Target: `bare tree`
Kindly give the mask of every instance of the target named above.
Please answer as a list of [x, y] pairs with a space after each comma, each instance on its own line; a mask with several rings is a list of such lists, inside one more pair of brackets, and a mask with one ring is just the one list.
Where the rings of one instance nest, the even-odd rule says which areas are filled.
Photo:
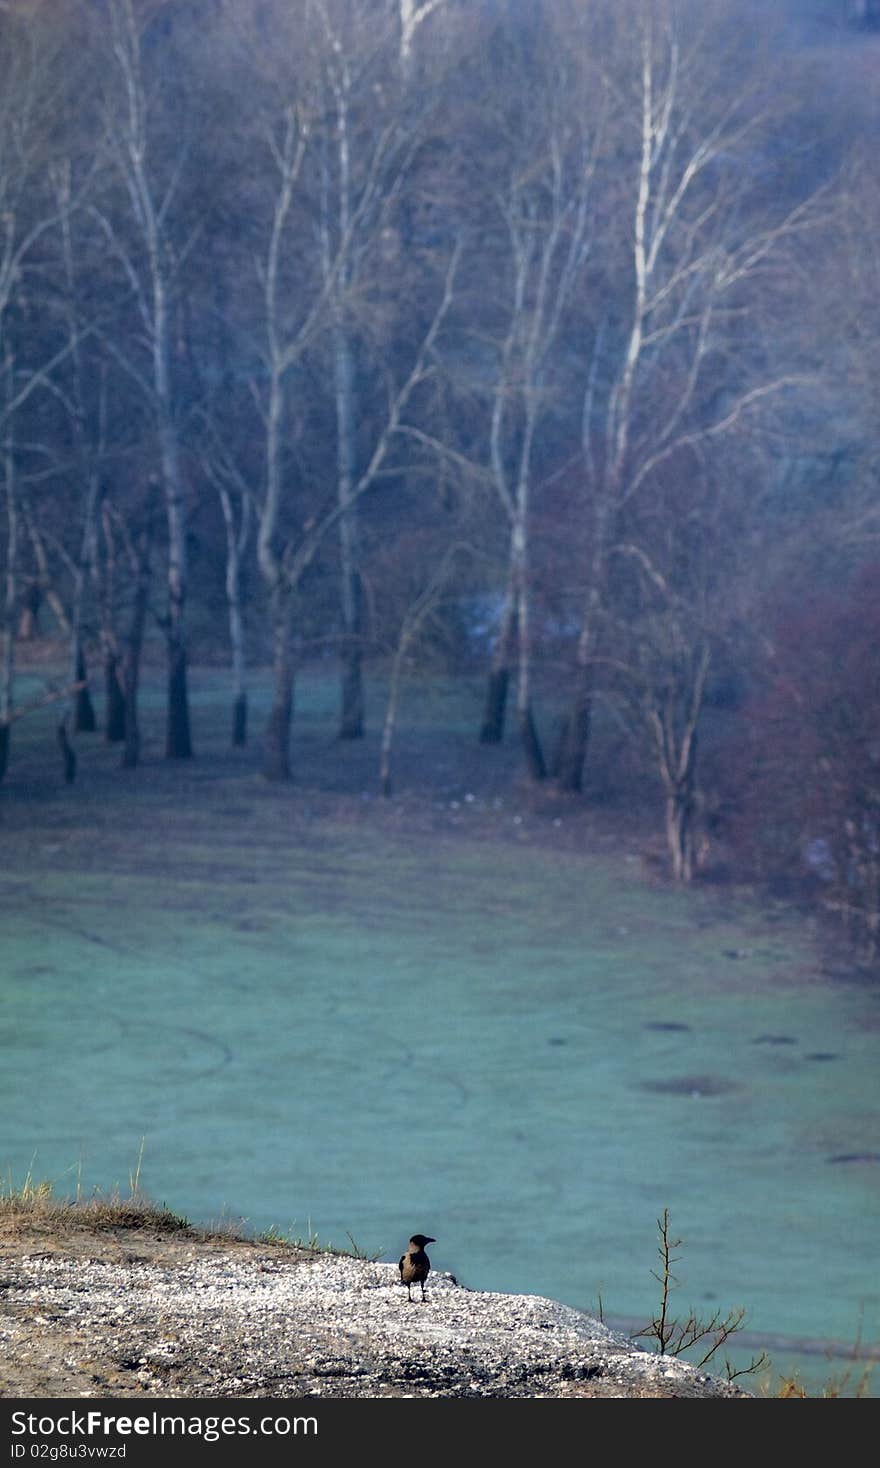
[[274, 684], [273, 703], [265, 738], [264, 772], [269, 779], [289, 779], [289, 736], [293, 707], [294, 664], [291, 643], [292, 595], [295, 583], [292, 579], [289, 546], [279, 550], [278, 541], [285, 487], [282, 448], [286, 411], [286, 383], [292, 368], [302, 355], [321, 318], [325, 301], [310, 303], [292, 327], [288, 326], [281, 284], [282, 248], [310, 136], [311, 118], [303, 102], [292, 101], [286, 107], [279, 126], [269, 128], [267, 142], [277, 170], [276, 190], [271, 209], [265, 252], [260, 269], [263, 296], [267, 390], [261, 413], [265, 428], [265, 486], [258, 512], [257, 548], [259, 565], [270, 599]]
[[[368, 15], [349, 0], [326, 0], [318, 6], [324, 33], [319, 72], [325, 122], [319, 143], [322, 282], [328, 294], [336, 435], [340, 596], [342, 619], [342, 672], [340, 738], [359, 738], [364, 730], [362, 603], [358, 509], [351, 492], [385, 420], [384, 404], [374, 408], [368, 383], [385, 375], [407, 307], [419, 319], [418, 244], [411, 221], [422, 182], [418, 175], [419, 153], [431, 151], [430, 106], [410, 90], [413, 37], [439, 1], [415, 7], [397, 1]], [[395, 64], [394, 29], [395, 10], [401, 23], [399, 65]], [[432, 68], [421, 68], [425, 87]]]
[[125, 674], [124, 650], [118, 628], [119, 606], [122, 590], [122, 579], [119, 569], [120, 515], [105, 486], [99, 488], [100, 533], [91, 562], [91, 570], [98, 607], [104, 677], [105, 711], [104, 735], [108, 743], [124, 742], [126, 731]]
[[[330, 530], [374, 487], [381, 477], [400, 472], [400, 449], [413, 432], [405, 416], [418, 387], [432, 375], [437, 340], [452, 303], [459, 251], [453, 250], [435, 310], [403, 379], [399, 383], [389, 378], [387, 408], [367, 460], [344, 499], [311, 514], [279, 551], [275, 543], [282, 511], [282, 482], [280, 456], [283, 396], [282, 387], [287, 353], [278, 352], [278, 338], [269, 327], [271, 386], [267, 425], [267, 473], [265, 493], [259, 506], [258, 555], [271, 598], [275, 678], [274, 701], [266, 736], [265, 773], [269, 778], [282, 779], [290, 776], [289, 747], [294, 673], [291, 623], [295, 594]], [[294, 350], [289, 363], [305, 345], [305, 337], [296, 336], [287, 346]], [[267, 297], [267, 323], [274, 323], [274, 292]], [[270, 246], [270, 268], [266, 273], [267, 283], [275, 276]]]
[[[357, 506], [352, 500], [352, 489], [357, 477], [356, 346], [352, 294], [358, 287], [369, 239], [383, 210], [385, 176], [404, 140], [404, 134], [370, 128], [365, 137], [356, 120], [359, 94], [365, 85], [364, 65], [351, 54], [352, 37], [343, 30], [346, 14], [332, 18], [326, 6], [320, 7], [327, 42], [322, 73], [329, 96], [332, 127], [322, 138], [321, 165], [321, 220], [322, 274], [331, 316], [336, 438], [339, 549], [343, 661], [340, 738], [360, 738], [364, 730], [364, 700], [362, 666], [362, 594], [360, 581]], [[353, 216], [358, 216], [358, 229], [352, 230]]]
[[[672, 0], [633, 0], [617, 10], [619, 46], [608, 58], [608, 79], [617, 101], [615, 175], [605, 186], [618, 189], [613, 217], [627, 221], [622, 241], [613, 230], [604, 242], [605, 289], [612, 310], [597, 320], [583, 366], [582, 455], [585, 515], [591, 549], [586, 571], [568, 714], [557, 764], [559, 784], [566, 790], [580, 790], [589, 732], [594, 680], [608, 596], [609, 565], [622, 518], [635, 498], [651, 494], [657, 472], [696, 448], [719, 442], [769, 398], [781, 395], [801, 374], [763, 350], [759, 320], [771, 294], [767, 278], [780, 267], [780, 248], [810, 219], [810, 200], [768, 199], [750, 163], [760, 139], [773, 138], [768, 119], [741, 68], [728, 64], [721, 7], [700, 9]], [[627, 274], [621, 281], [615, 265], [627, 260]]]
[[405, 77], [409, 77], [412, 68], [416, 38], [421, 26], [427, 21], [431, 14], [443, 5], [444, 0], [398, 0], [399, 10], [399, 54], [401, 70]]
[[141, 739], [138, 715], [138, 698], [140, 667], [151, 579], [150, 556], [153, 532], [155, 484], [148, 487], [146, 499], [139, 520], [131, 530], [125, 521], [121, 522], [120, 528], [129, 564], [129, 584], [131, 588], [131, 603], [129, 615], [129, 626], [123, 661], [124, 745], [122, 763], [125, 768], [135, 768], [140, 760]]
[[31, 550], [33, 569], [25, 584], [22, 616], [19, 626], [19, 637], [23, 641], [36, 635], [38, 613], [44, 602], [48, 604], [52, 612], [58, 631], [63, 638], [70, 638], [71, 626], [62, 598], [57, 588], [50, 561], [46, 537], [37, 521], [23, 478], [20, 485], [19, 498], [23, 525]]
[[193, 240], [179, 238], [173, 213], [186, 161], [185, 143], [169, 144], [165, 118], [166, 142], [172, 156], [161, 156], [157, 135], [159, 105], [151, 93], [144, 56], [144, 37], [150, 17], [149, 5], [136, 10], [133, 0], [109, 0], [109, 43], [114, 83], [108, 90], [107, 137], [129, 207], [127, 220], [104, 210], [97, 216], [113, 253], [125, 275], [137, 310], [148, 363], [144, 370], [131, 353], [120, 353], [121, 365], [142, 384], [154, 411], [167, 525], [168, 553], [168, 605], [165, 629], [168, 669], [166, 756], [184, 759], [192, 754], [188, 693], [185, 615], [187, 588], [187, 541], [186, 496], [181, 463], [178, 413], [172, 369], [173, 307], [182, 260]]
[[240, 748], [247, 743], [248, 705], [243, 586], [244, 565], [254, 526], [254, 495], [225, 439], [212, 416], [204, 411], [198, 415], [207, 441], [200, 453], [201, 462], [218, 495], [225, 529], [226, 553], [225, 588], [228, 614], [233, 683], [232, 745]]
[[[275, 693], [264, 745], [264, 771], [270, 779], [288, 779], [294, 675], [293, 620], [299, 586], [329, 534], [341, 528], [349, 628], [357, 634], [356, 506], [380, 478], [398, 472], [416, 390], [434, 374], [437, 339], [451, 305], [459, 252], [454, 247], [437, 287], [437, 303], [399, 376], [388, 362], [381, 369], [387, 396], [358, 458], [353, 443], [353, 354], [350, 309], [369, 247], [381, 232], [382, 212], [392, 206], [412, 144], [403, 115], [389, 102], [375, 101], [372, 128], [363, 138], [363, 160], [355, 183], [350, 170], [350, 111], [353, 73], [341, 39], [324, 4], [310, 7], [314, 28], [299, 31], [301, 70], [292, 75], [274, 66], [253, 36], [254, 65], [271, 68], [269, 94], [275, 109], [262, 122], [262, 141], [275, 172], [272, 188], [261, 197], [263, 237], [259, 262], [261, 375], [251, 385], [264, 433], [264, 484], [256, 502], [258, 563], [269, 598]], [[302, 490], [292, 441], [299, 405], [292, 401], [291, 385], [329, 326], [333, 344], [331, 399], [337, 427], [337, 472], [333, 503]], [[316, 239], [308, 224], [316, 198], [322, 223]], [[329, 159], [333, 154], [335, 194], [330, 230]], [[294, 240], [298, 249], [298, 271], [292, 276], [290, 262]], [[353, 702], [356, 723], [360, 673], [356, 674]]]
[[553, 36], [544, 36], [540, 54], [527, 53], [525, 67], [535, 70], [537, 106], [524, 115], [518, 94], [527, 78], [502, 76], [500, 148], [509, 150], [499, 170], [497, 158], [490, 149], [488, 163], [496, 174], [490, 191], [498, 224], [507, 298], [501, 306], [502, 325], [496, 339], [496, 359], [489, 408], [487, 467], [507, 526], [507, 564], [502, 609], [480, 735], [481, 743], [496, 743], [502, 738], [511, 673], [515, 668], [517, 720], [530, 776], [543, 779], [546, 765], [532, 710], [532, 571], [529, 557], [537, 443], [560, 391], [555, 357], [567, 308], [581, 278], [591, 245], [591, 193], [604, 122], [601, 98], [590, 116], [584, 114], [583, 71]]
[[876, 403], [880, 384], [880, 192], [871, 152], [859, 143], [845, 175], [840, 209], [830, 223], [822, 248], [829, 265], [829, 287], [812, 299], [807, 328], [823, 345], [830, 339], [838, 346], [830, 362], [823, 353], [822, 418], [829, 417], [824, 403], [833, 400], [837, 432], [833, 450], [848, 482], [842, 498], [839, 484], [834, 486], [829, 514], [822, 528], [823, 538], [840, 549], [848, 560], [875, 551], [880, 538], [880, 499], [877, 492], [880, 475], [880, 436], [877, 429]]
[[89, 403], [86, 384], [87, 378], [80, 338], [79, 297], [72, 228], [73, 215], [72, 168], [68, 158], [55, 169], [54, 182], [60, 217], [62, 277], [64, 285], [62, 307], [70, 350], [69, 361], [71, 387], [68, 402], [77, 474], [81, 484], [80, 544], [74, 566], [70, 629], [70, 681], [84, 684], [75, 697], [70, 713], [73, 732], [92, 732], [97, 726], [88, 686], [83, 630], [85, 599], [90, 580], [95, 551], [97, 514], [99, 495], [100, 459], [106, 447], [107, 391], [106, 363], [97, 372], [97, 401]]
[[[18, 597], [19, 518], [16, 489], [14, 447], [10, 425], [7, 430], [3, 459], [6, 532], [6, 560], [4, 592], [2, 606], [2, 636], [0, 640], [0, 781], [4, 777], [8, 766], [10, 731], [13, 708], [15, 639], [15, 619]], [[8, 403], [12, 394], [12, 358], [10, 350], [6, 346], [3, 367], [4, 395]]]
[[[687, 586], [690, 597], [672, 583], [640, 547], [623, 544], [617, 550], [634, 558], [638, 584], [638, 610], [631, 608], [626, 627], [621, 630], [620, 645], [629, 648], [628, 664], [623, 671], [623, 694], [637, 737], [646, 738], [663, 789], [665, 833], [673, 880], [688, 883], [695, 874], [702, 833], [698, 827], [701, 799], [698, 784], [698, 734], [710, 671], [713, 641], [704, 579], [710, 554], [708, 542], [703, 542], [708, 553], [700, 566], [699, 584]], [[702, 536], [705, 528], [701, 523], [697, 535]]]
[[[44, 186], [56, 155], [55, 123], [59, 110], [64, 111], [65, 73], [61, 61], [66, 34], [63, 16], [55, 26], [47, 4], [36, 4], [0, 14], [0, 371], [3, 375], [0, 402], [0, 441], [4, 478], [6, 546], [0, 669], [0, 779], [7, 768], [13, 707], [15, 621], [20, 601], [23, 539], [28, 530], [15, 435], [17, 419], [35, 396], [51, 389], [55, 371], [79, 339], [79, 333], [60, 343], [50, 330], [40, 332], [24, 358], [16, 318], [28, 313], [39, 289], [34, 257], [48, 235], [56, 229], [63, 213]], [[31, 545], [41, 559], [46, 548], [31, 516]]]

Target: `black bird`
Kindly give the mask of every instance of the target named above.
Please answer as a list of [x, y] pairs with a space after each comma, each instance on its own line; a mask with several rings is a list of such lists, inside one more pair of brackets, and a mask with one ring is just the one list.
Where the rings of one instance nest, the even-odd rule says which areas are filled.
[[411, 1286], [414, 1281], [421, 1285], [422, 1303], [426, 1300], [425, 1283], [430, 1271], [430, 1260], [424, 1251], [427, 1244], [435, 1242], [433, 1238], [419, 1234], [410, 1237], [407, 1251], [400, 1257], [399, 1266], [401, 1281], [407, 1285], [409, 1299], [411, 1302]]

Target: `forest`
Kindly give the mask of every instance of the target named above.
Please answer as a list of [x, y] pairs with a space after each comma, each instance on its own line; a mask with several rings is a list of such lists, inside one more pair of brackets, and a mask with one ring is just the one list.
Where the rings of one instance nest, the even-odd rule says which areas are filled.
[[[259, 741], [267, 781], [296, 779], [296, 673], [317, 659], [338, 670], [340, 741], [364, 737], [369, 681], [382, 672], [380, 789], [391, 798], [401, 684], [416, 675], [481, 675], [484, 692], [473, 743], [517, 743], [523, 783], [582, 801], [597, 719], [609, 720], [653, 791], [670, 881], [688, 883], [717, 867], [816, 906], [868, 965], [880, 954], [880, 580], [877, 393], [880, 380], [880, 183], [876, 168], [880, 50], [876, 6], [844, 0], [753, 4], [748, 0], [18, 0], [6, 0], [0, 25], [0, 780], [14, 762], [16, 722], [51, 699], [68, 780], [82, 739], [114, 741], [127, 768], [141, 759], [137, 693], [145, 659], [162, 656], [167, 759], [193, 757], [188, 671], [201, 662], [228, 667], [229, 741]], [[37, 638], [57, 644], [59, 670], [36, 700], [16, 699], [16, 667]], [[268, 723], [248, 722], [249, 683], [268, 666], [273, 690]]]

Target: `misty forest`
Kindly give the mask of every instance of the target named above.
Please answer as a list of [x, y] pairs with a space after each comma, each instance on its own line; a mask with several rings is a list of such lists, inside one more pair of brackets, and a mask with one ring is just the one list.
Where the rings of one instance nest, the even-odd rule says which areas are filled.
[[[873, 167], [876, 50], [829, 56], [747, 5], [370, 3], [131, 3], [13, 5], [3, 15], [1, 330], [5, 575], [0, 770], [10, 762], [15, 645], [45, 631], [68, 644], [70, 713], [61, 738], [68, 772], [76, 768], [68, 737], [96, 729], [95, 687], [104, 691], [104, 735], [138, 763], [138, 669], [147, 628], [161, 629], [167, 662], [167, 757], [193, 755], [186, 669], [193, 658], [228, 656], [231, 739], [248, 740], [248, 664], [272, 662], [273, 708], [260, 737], [266, 778], [295, 778], [293, 691], [300, 663], [333, 656], [340, 670], [339, 738], [364, 736], [366, 685], [377, 662], [390, 670], [378, 780], [391, 793], [397, 688], [408, 669], [485, 664], [485, 695], [474, 738], [518, 741], [525, 778], [573, 796], [584, 790], [594, 710], [601, 703], [653, 783], [673, 879], [690, 882], [721, 848], [736, 875], [810, 888], [869, 960], [876, 954], [880, 896], [875, 401], [880, 192]], [[702, 724], [713, 707], [729, 711], [711, 758], [702, 758]]]
[[[539, 993], [555, 944], [586, 945], [571, 926], [624, 906], [607, 928], [635, 945], [610, 986], [659, 1045], [681, 1044], [696, 1012], [667, 1003], [643, 1011], [634, 969], [669, 923], [681, 958], [685, 920], [727, 954], [713, 996], [735, 981], [781, 1014], [750, 1021], [748, 1063], [795, 1064], [785, 1046], [799, 998], [816, 1027], [810, 1085], [837, 1055], [816, 1004], [854, 1005], [860, 1031], [875, 1030], [880, 924], [880, 176], [877, 171], [880, 6], [858, 0], [13, 0], [0, 6], [0, 798], [9, 893], [41, 881], [38, 852], [51, 869], [48, 903], [96, 932], [83, 974], [116, 942], [139, 963], [161, 935], [122, 886], [108, 917], [90, 909], [105, 858], [109, 880], [198, 881], [213, 843], [252, 842], [255, 904], [288, 872], [303, 931], [327, 897], [326, 964], [343, 919], [367, 933], [383, 919], [358, 884], [381, 881], [391, 911], [415, 867], [451, 915], [444, 936], [422, 888], [413, 912], [440, 956], [460, 938], [486, 967], [487, 1019], [497, 1013], [487, 933], [534, 945], [528, 983]], [[877, 1181], [867, 1131], [840, 1137], [817, 1119], [809, 1143], [859, 1190]], [[669, 1052], [654, 1060], [653, 1105], [723, 1094], [727, 1083]], [[271, 914], [235, 908], [243, 888], [228, 886], [228, 942], [271, 943]], [[379, 1023], [385, 1001], [368, 993], [371, 950], [353, 948], [344, 1001]], [[17, 998], [35, 1023], [42, 975], [66, 962], [57, 932]], [[172, 1122], [131, 1108], [126, 1136], [173, 1134]], [[155, 904], [184, 945], [196, 923], [157, 891]], [[750, 947], [729, 925], [745, 904], [766, 933]], [[431, 1215], [401, 1219], [444, 1238], [440, 1192]], [[130, 1011], [119, 1044], [134, 1056], [144, 1022]], [[338, 1229], [353, 1205], [344, 1189], [326, 1206]], [[572, 1046], [562, 1004], [547, 1044]], [[295, 1206], [320, 1212], [318, 1172]], [[483, 906], [464, 939], [469, 886]], [[643, 1199], [645, 1223], [677, 1193]], [[441, 1076], [445, 1030], [429, 1053]], [[832, 1328], [800, 1319], [791, 1334]]]

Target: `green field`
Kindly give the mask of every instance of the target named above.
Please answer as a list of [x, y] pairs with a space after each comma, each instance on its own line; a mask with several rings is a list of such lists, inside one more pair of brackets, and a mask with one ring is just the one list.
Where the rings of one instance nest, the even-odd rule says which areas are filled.
[[[376, 796], [377, 737], [345, 746], [334, 741], [335, 681], [320, 669], [303, 676], [298, 693], [293, 783], [273, 788], [258, 775], [259, 747], [230, 752], [225, 677], [214, 669], [193, 675], [195, 761], [164, 763], [158, 681], [148, 677], [143, 766], [125, 773], [101, 736], [78, 736], [79, 778], [64, 786], [49, 709], [15, 724], [10, 770], [0, 795], [3, 848], [0, 1166], [14, 1181], [29, 1170], [73, 1191], [126, 1183], [145, 1137], [141, 1183], [155, 1199], [206, 1223], [228, 1213], [254, 1227], [306, 1233], [393, 1256], [414, 1229], [436, 1236], [435, 1261], [473, 1287], [542, 1293], [631, 1322], [647, 1320], [655, 1306], [655, 1220], [665, 1206], [683, 1240], [678, 1300], [703, 1312], [745, 1304], [755, 1338], [773, 1338], [773, 1362], [815, 1384], [845, 1369], [822, 1355], [825, 1343], [880, 1340], [877, 1252], [880, 1165], [868, 1160], [877, 1150], [880, 990], [856, 977], [824, 974], [811, 927], [797, 911], [718, 885], [671, 891], [641, 858], [656, 845], [653, 807], [636, 826], [618, 816], [613, 789], [575, 806], [531, 797], [517, 781], [515, 750], [479, 751], [474, 740], [480, 690], [427, 682], [409, 688], [401, 722], [396, 799]], [[42, 685], [36, 671], [19, 682], [22, 702]], [[255, 727], [268, 695], [261, 681]]]

